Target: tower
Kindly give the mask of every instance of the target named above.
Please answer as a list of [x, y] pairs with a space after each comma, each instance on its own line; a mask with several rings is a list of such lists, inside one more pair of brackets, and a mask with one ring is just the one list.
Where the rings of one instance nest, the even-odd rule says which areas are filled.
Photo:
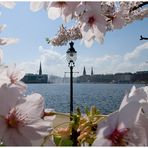
[[93, 67], [91, 67], [91, 75], [95, 74], [93, 72]]
[[83, 76], [87, 75], [86, 74], [85, 65], [83, 71]]
[[42, 68], [41, 63], [40, 61], [39, 73], [39, 75], [42, 75]]

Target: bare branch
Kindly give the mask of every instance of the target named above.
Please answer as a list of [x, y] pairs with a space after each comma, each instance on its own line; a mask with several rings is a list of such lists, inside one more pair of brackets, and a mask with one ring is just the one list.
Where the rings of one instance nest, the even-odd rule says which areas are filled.
[[148, 38], [144, 37], [141, 35], [140, 38], [140, 40], [148, 40]]
[[148, 4], [148, 2], [142, 2], [142, 3], [138, 5], [133, 7], [130, 11], [130, 12], [138, 9], [139, 8], [140, 8]]

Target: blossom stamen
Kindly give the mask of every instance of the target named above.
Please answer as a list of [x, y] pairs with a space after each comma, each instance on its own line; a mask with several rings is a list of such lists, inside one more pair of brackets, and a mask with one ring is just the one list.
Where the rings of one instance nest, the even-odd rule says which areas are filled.
[[9, 128], [17, 128], [19, 126], [23, 126], [25, 123], [25, 118], [26, 120], [27, 116], [22, 116], [22, 114], [16, 111], [18, 110], [14, 109], [12, 112], [8, 112], [10, 113], [6, 116], [5, 121], [6, 119], [6, 123], [8, 127]]
[[125, 138], [125, 137], [127, 134], [129, 130], [130, 129], [125, 129], [121, 131], [117, 129], [115, 129], [110, 136], [109, 135], [107, 139], [111, 140], [112, 142], [112, 146], [123, 146], [127, 145]]
[[58, 1], [60, 2], [57, 2], [60, 7], [62, 7], [66, 5], [66, 2], [62, 1]]
[[89, 23], [91, 27], [94, 23], [95, 21], [95, 19], [92, 15], [90, 18], [89, 16], [88, 23], [88, 25]]

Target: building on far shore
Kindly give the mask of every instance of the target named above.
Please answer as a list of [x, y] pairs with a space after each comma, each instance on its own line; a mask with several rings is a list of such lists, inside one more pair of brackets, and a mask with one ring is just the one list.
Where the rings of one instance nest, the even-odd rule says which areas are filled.
[[114, 75], [114, 79], [116, 83], [129, 83], [133, 80], [132, 79], [133, 74], [131, 73], [117, 73]]
[[46, 74], [42, 74], [42, 68], [41, 63], [40, 61], [39, 74], [34, 74], [30, 73], [26, 74], [22, 80], [24, 83], [48, 83], [48, 75]]
[[82, 75], [76, 78], [76, 82], [79, 83], [141, 83], [148, 84], [148, 71], [140, 71], [133, 73], [126, 72], [124, 73], [106, 74], [94, 74], [93, 70], [93, 66], [91, 69], [90, 75], [86, 74], [87, 72], [86, 73], [86, 68], [84, 67]]

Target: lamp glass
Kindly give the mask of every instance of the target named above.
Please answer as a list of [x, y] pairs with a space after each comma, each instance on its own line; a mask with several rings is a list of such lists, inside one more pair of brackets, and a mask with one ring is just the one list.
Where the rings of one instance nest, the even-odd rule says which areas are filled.
[[77, 52], [75, 51], [68, 51], [66, 54], [66, 58], [68, 62], [72, 62], [70, 61], [75, 62], [77, 58]]

